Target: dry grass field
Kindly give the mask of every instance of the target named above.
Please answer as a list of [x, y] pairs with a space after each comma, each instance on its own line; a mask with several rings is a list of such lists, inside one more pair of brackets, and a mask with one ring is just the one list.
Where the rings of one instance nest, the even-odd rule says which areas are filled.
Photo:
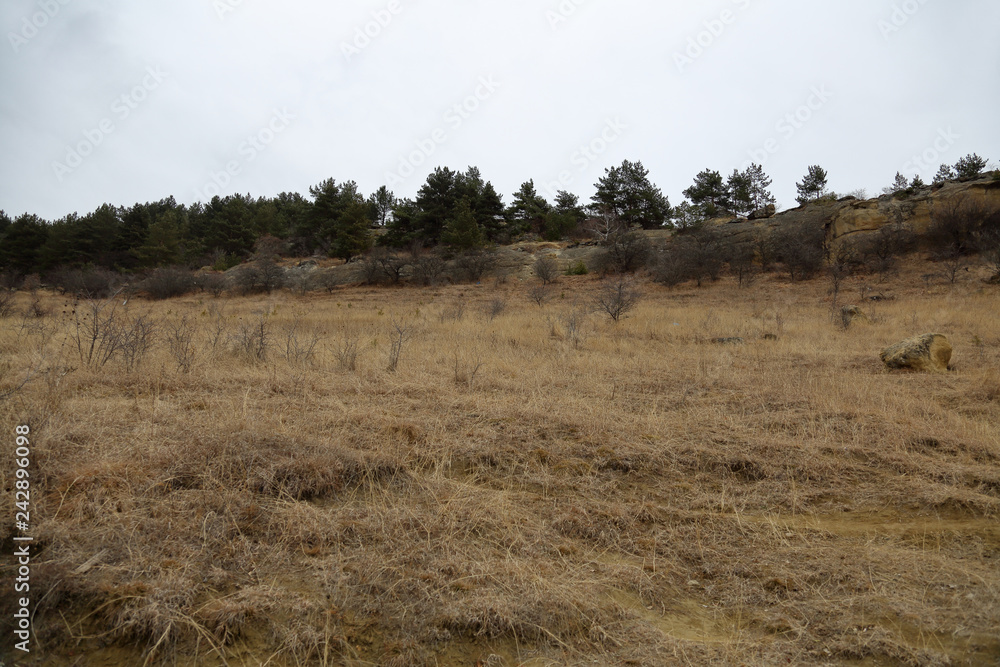
[[[100, 665], [469, 665], [997, 665], [1000, 661], [1000, 329], [999, 289], [969, 278], [956, 286], [920, 279], [928, 266], [915, 262], [873, 291], [891, 299], [862, 301], [861, 279], [848, 280], [839, 302], [861, 305], [871, 321], [844, 329], [833, 313], [825, 280], [794, 284], [774, 274], [743, 290], [727, 279], [700, 289], [641, 283], [644, 300], [618, 324], [593, 309], [598, 277], [561, 277], [541, 306], [529, 299], [529, 282], [422, 288], [349, 288], [323, 295], [276, 294], [227, 300], [200, 294], [166, 302], [116, 301], [116, 316], [149, 316], [155, 327], [148, 345], [86, 360], [88, 304], [45, 293], [42, 318], [20, 316], [30, 297], [21, 293], [16, 314], [0, 321], [0, 394], [0, 430], [13, 446], [15, 424], [31, 424], [33, 534], [40, 545], [31, 569], [37, 650], [17, 665]], [[945, 333], [956, 350], [947, 375], [887, 372], [877, 357], [883, 346], [924, 331]], [[2, 459], [4, 516], [14, 518], [13, 456]], [[12, 519], [0, 523], [4, 554], [13, 553]], [[0, 577], [10, 582], [14, 559], [4, 555]], [[0, 612], [9, 620], [13, 602], [5, 592]]]

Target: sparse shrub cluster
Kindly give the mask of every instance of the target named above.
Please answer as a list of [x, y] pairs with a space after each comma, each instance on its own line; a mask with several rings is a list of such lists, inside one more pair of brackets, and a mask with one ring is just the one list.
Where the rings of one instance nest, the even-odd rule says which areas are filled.
[[198, 286], [194, 275], [187, 269], [180, 267], [166, 267], [153, 270], [140, 285], [139, 289], [152, 299], [157, 300], [162, 300], [182, 296], [195, 290]]

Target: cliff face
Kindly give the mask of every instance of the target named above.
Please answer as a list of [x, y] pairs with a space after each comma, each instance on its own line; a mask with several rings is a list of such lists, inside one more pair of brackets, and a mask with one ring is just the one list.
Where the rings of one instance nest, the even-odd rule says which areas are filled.
[[991, 207], [1000, 208], [1000, 181], [994, 181], [992, 176], [974, 181], [949, 183], [942, 186], [925, 188], [904, 199], [888, 196], [873, 200], [840, 202], [837, 210], [831, 215], [828, 228], [832, 241], [849, 235], [876, 230], [884, 225], [896, 222], [906, 223], [915, 233], [922, 234], [927, 232], [932, 222], [932, 213], [935, 207], [949, 200], [962, 197], [980, 201]]
[[775, 228], [817, 226], [826, 228], [829, 239], [834, 243], [839, 240], [872, 232], [887, 224], [905, 223], [917, 234], [925, 234], [931, 226], [934, 209], [955, 198], [965, 197], [979, 201], [991, 207], [1000, 209], [1000, 183], [990, 175], [973, 181], [947, 183], [940, 186], [929, 186], [903, 198], [888, 196], [867, 200], [848, 199], [817, 202], [779, 213], [773, 217], [763, 221], [723, 224], [725, 220], [714, 220], [727, 235], [739, 238], [761, 227]]

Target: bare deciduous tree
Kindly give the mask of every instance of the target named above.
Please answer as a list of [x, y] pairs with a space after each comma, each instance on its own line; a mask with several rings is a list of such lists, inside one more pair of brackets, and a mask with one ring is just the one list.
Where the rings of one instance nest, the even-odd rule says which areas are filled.
[[624, 276], [620, 276], [607, 282], [600, 290], [596, 299], [598, 307], [608, 314], [614, 322], [618, 322], [640, 302], [642, 296], [641, 292], [634, 286], [634, 281]]

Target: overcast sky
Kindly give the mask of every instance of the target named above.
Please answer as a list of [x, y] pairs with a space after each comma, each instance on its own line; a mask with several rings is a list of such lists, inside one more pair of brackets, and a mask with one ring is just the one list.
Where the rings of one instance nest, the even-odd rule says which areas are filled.
[[727, 174], [755, 159], [774, 180], [773, 191], [782, 207], [794, 207], [795, 185], [812, 163], [828, 169], [831, 189], [842, 194], [863, 187], [873, 196], [899, 171], [931, 180], [938, 167], [974, 151], [996, 163], [1000, 156], [1000, 4], [994, 0], [839, 0], [835, 2], [736, 0], [681, 2], [670, 0], [525, 0], [444, 2], [431, 0], [180, 0], [127, 3], [119, 0], [4, 0], [0, 13], [5, 39], [0, 48], [0, 207], [12, 216], [28, 211], [50, 219], [99, 207], [158, 200], [170, 195], [187, 204], [219, 194], [301, 192], [327, 178], [356, 181], [365, 194], [387, 183], [399, 197], [412, 197], [434, 166], [478, 167], [509, 203], [520, 183], [532, 178], [543, 195], [565, 188], [588, 201], [606, 167], [640, 159], [674, 205], [697, 172], [709, 167]]

